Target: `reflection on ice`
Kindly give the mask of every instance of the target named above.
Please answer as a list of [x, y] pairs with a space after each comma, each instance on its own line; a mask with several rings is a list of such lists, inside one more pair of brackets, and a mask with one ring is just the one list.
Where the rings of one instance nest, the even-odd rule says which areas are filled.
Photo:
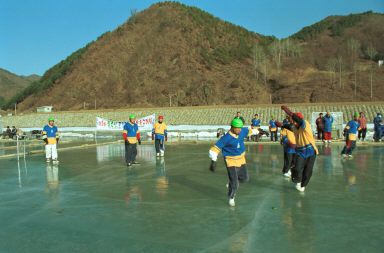
[[133, 204], [141, 202], [142, 198], [142, 192], [141, 187], [140, 187], [137, 173], [137, 169], [135, 167], [131, 167], [126, 169], [127, 170], [126, 175], [126, 193], [125, 197], [126, 205], [129, 206]]
[[168, 179], [166, 175], [165, 161], [163, 157], [161, 158], [157, 158], [156, 161], [156, 184], [155, 189], [156, 187], [156, 192], [161, 195], [164, 196], [167, 194], [168, 188]]
[[59, 173], [59, 169], [58, 165], [54, 165], [50, 163], [47, 163], [46, 170], [46, 180], [47, 180], [45, 192], [50, 199], [52, 200], [56, 200], [60, 192]]
[[[17, 161], [18, 177], [18, 182], [19, 188], [22, 188], [23, 187], [22, 172], [22, 167], [20, 165], [20, 160]], [[26, 178], [28, 177], [28, 171], [27, 166], [25, 158], [22, 163], [24, 164], [25, 179]]]
[[[118, 157], [120, 157], [124, 160], [125, 152], [125, 146], [122, 144], [109, 144], [111, 145], [107, 145], [97, 146], [97, 161], [100, 162], [105, 162], [110, 161]], [[154, 163], [155, 154], [154, 147], [153, 145], [138, 145], [137, 148], [137, 159], [140, 160], [150, 161]]]

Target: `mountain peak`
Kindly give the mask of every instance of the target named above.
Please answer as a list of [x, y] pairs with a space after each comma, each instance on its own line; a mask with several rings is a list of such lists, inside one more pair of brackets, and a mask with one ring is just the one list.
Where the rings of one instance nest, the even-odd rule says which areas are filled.
[[[367, 12], [356, 16], [331, 16], [311, 26], [286, 39], [281, 40], [251, 32], [241, 27], [222, 20], [200, 9], [175, 2], [160, 2], [138, 13], [132, 11], [131, 16], [127, 21], [112, 31], [106, 32], [95, 41], [80, 49], [47, 71], [40, 80], [33, 83], [6, 103], [4, 107], [8, 107], [18, 102], [20, 110], [29, 110], [40, 105], [51, 104], [58, 110], [74, 110], [93, 105], [96, 98], [99, 108], [149, 107], [178, 106], [269, 103], [271, 97], [273, 102], [299, 102], [350, 101], [353, 97], [353, 64], [361, 64], [360, 78], [365, 78], [368, 73], [365, 66], [372, 63], [365, 56], [365, 48], [369, 47], [366, 37], [375, 48], [379, 55], [384, 52], [383, 37], [382, 15]], [[331, 81], [327, 62], [341, 56], [343, 61], [342, 76], [343, 88], [336, 89], [334, 77]], [[357, 58], [351, 59], [346, 42], [352, 38], [358, 40]], [[364, 88], [366, 83], [361, 83], [359, 95], [355, 100], [366, 100], [369, 89]], [[332, 31], [336, 24], [342, 25], [342, 33], [336, 36]], [[378, 71], [374, 77], [378, 80], [384, 80], [384, 74]], [[377, 86], [378, 91], [382, 91], [383, 87]], [[50, 96], [41, 96], [43, 92]]]

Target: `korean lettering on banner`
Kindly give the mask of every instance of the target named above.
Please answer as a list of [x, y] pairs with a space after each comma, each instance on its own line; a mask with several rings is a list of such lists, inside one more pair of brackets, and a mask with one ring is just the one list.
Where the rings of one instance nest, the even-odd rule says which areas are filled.
[[139, 129], [152, 129], [152, 127], [155, 122], [155, 114], [153, 114], [148, 116], [147, 116], [143, 118], [137, 120], [136, 123], [138, 125]]
[[[127, 122], [121, 122], [113, 121], [97, 117], [96, 120], [96, 128], [99, 129], [111, 130], [116, 129], [122, 129]], [[148, 129], [152, 129], [152, 127], [155, 121], [155, 114], [153, 114], [140, 119], [136, 120], [136, 124], [138, 125], [139, 129], [147, 130]]]
[[105, 120], [101, 118], [97, 117], [96, 124], [96, 128], [100, 129], [105, 128], [107, 127], [107, 123], [106, 120]]
[[144, 128], [148, 126], [151, 126], [152, 127], [155, 121], [155, 117], [154, 115], [150, 115], [150, 116], [145, 117], [137, 120], [136, 123], [138, 126], [139, 127], [144, 127]]

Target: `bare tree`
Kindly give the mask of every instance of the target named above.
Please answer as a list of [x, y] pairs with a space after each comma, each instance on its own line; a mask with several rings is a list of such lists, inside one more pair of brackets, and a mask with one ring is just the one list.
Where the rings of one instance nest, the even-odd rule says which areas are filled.
[[342, 76], [343, 64], [343, 60], [342, 56], [338, 56], [337, 61], [338, 68], [339, 72], [339, 88], [343, 88], [344, 90], [344, 87], [342, 83]]
[[332, 88], [334, 88], [334, 78], [336, 70], [337, 60], [334, 58], [332, 58], [328, 60], [327, 64], [327, 68], [329, 72], [330, 76], [329, 75], [330, 79], [330, 83]]
[[273, 61], [275, 62], [276, 66], [277, 72], [280, 73], [281, 59], [281, 44], [280, 40], [275, 40], [275, 41], [271, 43], [269, 47], [269, 51], [272, 53]]
[[209, 105], [209, 98], [212, 92], [212, 91], [211, 87], [203, 83], [200, 86], [201, 91], [205, 100], [206, 104]]
[[301, 54], [301, 47], [295, 42], [288, 38], [286, 39], [282, 39], [280, 45], [281, 56], [288, 57], [299, 57]]
[[360, 42], [357, 40], [352, 38], [347, 41], [347, 47], [351, 62], [351, 65], [354, 69], [354, 64], [357, 59], [359, 55], [360, 46], [361, 46]]
[[137, 21], [137, 10], [135, 7], [134, 9], [130, 9], [130, 18], [128, 19], [128, 23], [131, 24], [135, 24]]
[[264, 84], [268, 83], [267, 82], [267, 71], [268, 59], [266, 56], [263, 60], [264, 70]]
[[258, 81], [259, 78], [259, 68], [263, 61], [266, 56], [264, 52], [264, 49], [259, 45], [255, 43], [252, 48], [253, 65], [255, 76], [255, 77]]
[[373, 60], [377, 53], [376, 49], [371, 44], [366, 50], [366, 52], [370, 60]]
[[358, 63], [354, 63], [353, 67], [354, 73], [354, 96], [356, 99], [357, 95], [357, 74], [360, 67]]
[[[373, 80], [374, 64], [373, 65], [371, 61], [369, 66], [370, 72], [370, 95], [372, 101], [373, 99]], [[375, 56], [376, 56], [377, 52], [375, 48], [371, 45], [367, 48], [366, 52], [370, 60], [373, 61]]]

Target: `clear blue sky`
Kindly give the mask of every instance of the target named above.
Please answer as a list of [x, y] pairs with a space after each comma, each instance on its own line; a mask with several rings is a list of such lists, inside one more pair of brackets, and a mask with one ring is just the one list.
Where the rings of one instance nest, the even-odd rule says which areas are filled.
[[[6, 69], [19, 75], [42, 74], [49, 68], [99, 36], [106, 31], [115, 29], [119, 25], [125, 22], [129, 17], [130, 9], [142, 10], [159, 1], [140, 0], [0, 0], [0, 68]], [[186, 0], [180, 2], [198, 7], [222, 19], [244, 27], [249, 30], [265, 35], [273, 35], [279, 38], [287, 37], [304, 27], [312, 24], [330, 15], [337, 15], [355, 13], [369, 10], [384, 13], [384, 0], [247, 0]]]

